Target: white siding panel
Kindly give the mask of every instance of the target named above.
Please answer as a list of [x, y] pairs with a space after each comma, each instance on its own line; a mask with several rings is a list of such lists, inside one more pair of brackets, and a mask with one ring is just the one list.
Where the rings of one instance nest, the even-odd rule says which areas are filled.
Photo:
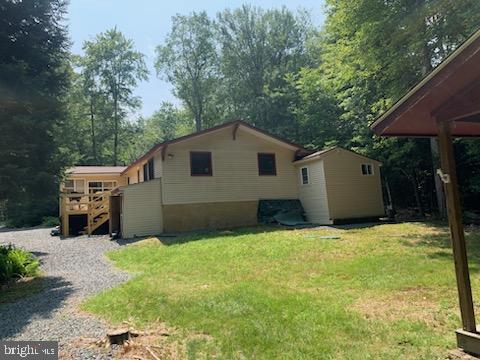
[[[323, 164], [323, 161], [320, 160], [297, 166], [297, 170], [299, 179], [299, 198], [306, 213], [308, 221], [317, 224], [331, 224], [332, 222], [329, 215], [327, 194], [325, 176]], [[301, 184], [301, 168], [306, 167], [308, 168], [309, 184]]]
[[162, 198], [161, 193], [161, 179], [157, 179], [150, 181], [128, 186], [123, 189], [122, 214], [122, 234], [124, 238], [130, 238], [136, 236], [154, 235], [163, 232]]

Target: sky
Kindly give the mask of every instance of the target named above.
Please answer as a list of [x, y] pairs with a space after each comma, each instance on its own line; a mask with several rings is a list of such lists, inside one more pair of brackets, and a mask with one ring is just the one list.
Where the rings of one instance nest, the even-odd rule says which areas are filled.
[[145, 60], [150, 71], [149, 80], [141, 82], [134, 93], [142, 99], [142, 106], [138, 113], [146, 117], [158, 109], [163, 101], [169, 101], [175, 104], [181, 103], [172, 93], [172, 88], [170, 84], [159, 79], [154, 68], [155, 52], [155, 47], [163, 42], [171, 27], [171, 17], [177, 14], [187, 14], [193, 11], [200, 11], [205, 10], [212, 17], [225, 8], [235, 8], [245, 4], [251, 4], [265, 9], [284, 6], [292, 10], [305, 9], [311, 11], [313, 24], [320, 26], [324, 22], [323, 5], [323, 0], [259, 0], [255, 1], [241, 0], [135, 0], [70, 0], [69, 11], [67, 18], [72, 46], [72, 52], [76, 54], [82, 54], [82, 45], [84, 41], [93, 39], [97, 33], [103, 32], [116, 26], [128, 38], [134, 41], [136, 49], [145, 55]]

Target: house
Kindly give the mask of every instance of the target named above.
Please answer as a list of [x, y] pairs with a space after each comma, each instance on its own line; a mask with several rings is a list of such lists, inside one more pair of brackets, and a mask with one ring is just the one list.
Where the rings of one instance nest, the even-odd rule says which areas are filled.
[[80, 232], [84, 231], [90, 234], [98, 229], [109, 221], [111, 215], [109, 210], [110, 196], [112, 191], [126, 185], [126, 178], [120, 174], [127, 168], [124, 166], [78, 166], [66, 171], [66, 178], [61, 185], [60, 190], [61, 194], [60, 201], [60, 213], [63, 235], [75, 235]]
[[[87, 171], [99, 173], [98, 182], [102, 181], [109, 171], [116, 173], [104, 181], [116, 181], [117, 187], [102, 186], [102, 192], [92, 191], [90, 187], [94, 175], [87, 177], [82, 167], [71, 169], [62, 191], [71, 190], [67, 197], [70, 211], [62, 211], [62, 217], [71, 215], [73, 195], [74, 207], [77, 202], [89, 220], [84, 220], [86, 232], [90, 233], [99, 227], [99, 223], [109, 220], [110, 230], [120, 230], [123, 237], [127, 237], [210, 228], [223, 228], [256, 225], [259, 199], [300, 199], [309, 221], [320, 224], [331, 224], [345, 219], [378, 217], [384, 214], [380, 175], [380, 162], [338, 147], [313, 153], [299, 145], [273, 135], [242, 121], [233, 121], [196, 133], [158, 144], [144, 155], [125, 168], [93, 167]], [[65, 221], [64, 235], [71, 233], [69, 221]], [[90, 201], [90, 209], [85, 209], [85, 200]], [[86, 199], [82, 202], [77, 199], [82, 193]], [[80, 185], [82, 178], [87, 182]]]

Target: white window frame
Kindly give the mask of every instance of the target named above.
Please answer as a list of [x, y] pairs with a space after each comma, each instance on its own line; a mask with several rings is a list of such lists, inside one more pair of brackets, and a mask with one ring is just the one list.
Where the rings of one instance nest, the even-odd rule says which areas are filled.
[[[361, 174], [364, 176], [373, 176], [374, 174], [374, 167], [372, 163], [362, 163], [361, 166]], [[367, 171], [367, 173], [364, 173], [363, 168], [364, 170], [364, 166], [366, 167]]]
[[[110, 191], [116, 187], [118, 183], [117, 180], [88, 180], [88, 192], [90, 195], [90, 183], [93, 182], [97, 182], [102, 184], [101, 188], [99, 187], [92, 187], [92, 189], [101, 190], [100, 192]], [[105, 189], [105, 182], [112, 182], [113, 184], [113, 188], [108, 190]]]
[[[308, 166], [304, 166], [300, 168], [300, 181], [302, 186], [305, 185], [309, 185], [310, 183], [309, 171]], [[307, 170], [306, 171], [307, 178], [307, 182], [305, 183], [304, 184], [303, 173], [303, 169]]]

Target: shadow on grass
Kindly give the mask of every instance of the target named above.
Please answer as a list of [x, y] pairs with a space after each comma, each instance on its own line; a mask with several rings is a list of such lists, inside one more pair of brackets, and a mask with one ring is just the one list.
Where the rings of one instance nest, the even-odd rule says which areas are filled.
[[[178, 233], [168, 233], [156, 235], [156, 236], [162, 244], [168, 246], [182, 244], [194, 241], [208, 240], [219, 237], [234, 237], [246, 235], [252, 235], [256, 234], [287, 230], [296, 230], [306, 228], [304, 227], [285, 226], [273, 224], [269, 224], [267, 225], [262, 225], [247, 227], [219, 230], [203, 230]], [[148, 236], [146, 237], [141, 237], [130, 239], [119, 239], [115, 240], [120, 246], [132, 244], [151, 238], [153, 236]]]
[[32, 294], [27, 291], [23, 288], [24, 293], [22, 297], [11, 302], [0, 305], [0, 340], [11, 338], [21, 334], [26, 326], [34, 320], [50, 318], [55, 311], [62, 306], [73, 291], [72, 284], [60, 277], [42, 277], [42, 290]]
[[[202, 230], [187, 232], [171, 233], [167, 233], [156, 235], [162, 244], [167, 246], [181, 244], [195, 241], [206, 240], [218, 237], [235, 237], [245, 235], [252, 235], [262, 233], [266, 233], [278, 231], [288, 231], [308, 229], [316, 230], [321, 229], [338, 229], [343, 230], [368, 228], [390, 223], [391, 222], [378, 221], [377, 222], [340, 224], [334, 225], [327, 225], [309, 224], [293, 226], [288, 226], [277, 224], [260, 224], [256, 226], [234, 228], [221, 230]], [[119, 239], [115, 240], [120, 246], [127, 245], [142, 241], [152, 237], [148, 236], [146, 237], [142, 237], [126, 239]]]
[[[402, 244], [411, 247], [426, 247], [439, 249], [436, 251], [427, 255], [427, 256], [434, 259], [447, 259], [453, 261], [452, 248], [448, 224], [444, 222], [429, 222], [428, 225], [437, 229], [443, 232], [438, 234], [424, 235], [420, 234], [416, 235], [406, 235], [404, 238], [415, 239], [415, 241], [402, 240]], [[480, 272], [480, 228], [465, 227], [465, 237], [467, 248], [467, 254], [470, 270], [473, 272]]]

